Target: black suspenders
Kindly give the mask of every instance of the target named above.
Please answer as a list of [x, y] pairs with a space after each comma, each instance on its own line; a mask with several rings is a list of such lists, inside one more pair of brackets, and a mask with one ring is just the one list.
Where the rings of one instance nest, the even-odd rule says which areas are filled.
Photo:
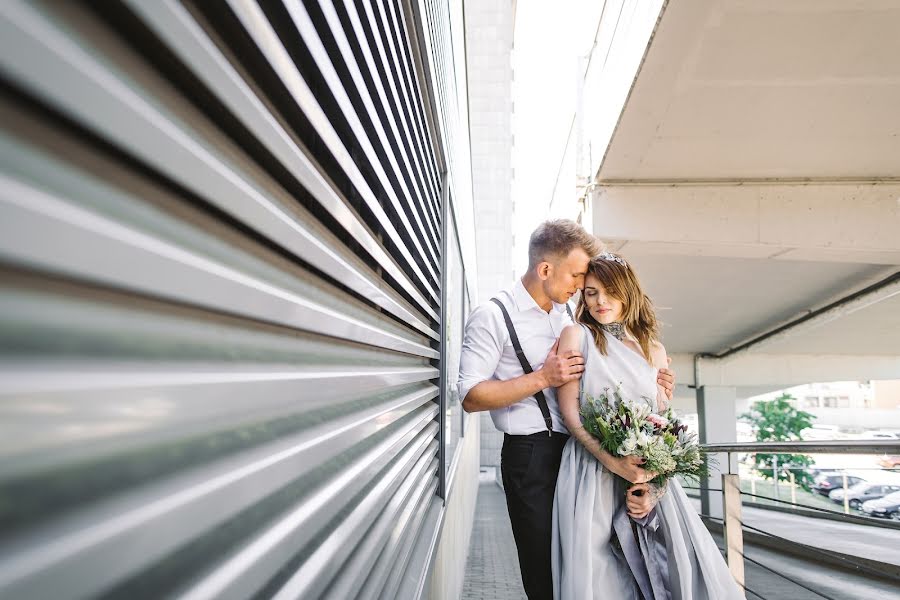
[[[524, 353], [508, 311], [501, 301], [497, 297], [490, 299], [501, 309], [511, 342], [524, 373], [529, 374], [533, 372], [533, 369]], [[549, 435], [552, 435], [552, 421], [550, 413], [543, 390], [538, 390], [534, 395], [545, 422]], [[574, 321], [571, 309], [566, 302], [566, 309], [570, 317]]]

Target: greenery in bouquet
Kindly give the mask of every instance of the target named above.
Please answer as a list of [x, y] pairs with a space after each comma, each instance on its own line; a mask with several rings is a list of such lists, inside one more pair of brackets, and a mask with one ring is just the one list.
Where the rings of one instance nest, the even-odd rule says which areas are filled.
[[644, 468], [658, 474], [651, 482], [657, 485], [664, 485], [669, 478], [676, 475], [695, 480], [706, 475], [708, 470], [707, 456], [700, 448], [696, 434], [692, 432], [678, 419], [674, 411], [670, 408], [658, 414], [653, 411], [654, 403], [650, 398], [635, 400], [622, 398], [621, 389], [617, 388], [611, 392], [607, 389], [596, 398], [586, 394], [581, 403], [581, 418], [586, 431], [598, 440], [602, 448], [614, 456], [639, 456], [645, 460]]

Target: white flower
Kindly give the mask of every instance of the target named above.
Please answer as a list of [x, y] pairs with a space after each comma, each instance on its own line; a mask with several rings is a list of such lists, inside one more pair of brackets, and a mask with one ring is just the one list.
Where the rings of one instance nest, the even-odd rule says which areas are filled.
[[632, 431], [630, 432], [620, 445], [617, 451], [622, 456], [630, 455], [634, 454], [637, 449], [638, 443], [637, 439]]
[[637, 442], [636, 442], [639, 447], [646, 448], [652, 443], [655, 438], [642, 430], [637, 435]]

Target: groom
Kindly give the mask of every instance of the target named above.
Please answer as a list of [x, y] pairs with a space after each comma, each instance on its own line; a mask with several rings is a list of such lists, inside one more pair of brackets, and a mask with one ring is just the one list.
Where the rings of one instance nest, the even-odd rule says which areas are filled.
[[[553, 499], [563, 448], [569, 436], [558, 407], [555, 388], [581, 377], [585, 361], [579, 352], [557, 353], [558, 338], [563, 328], [573, 322], [567, 302], [583, 285], [590, 258], [603, 250], [600, 242], [572, 220], [556, 220], [542, 223], [529, 238], [529, 270], [514, 286], [474, 310], [467, 321], [460, 364], [458, 390], [466, 412], [490, 411], [495, 427], [505, 433], [501, 457], [501, 472], [525, 590], [530, 600], [552, 600], [551, 548]], [[648, 514], [657, 501], [651, 493], [639, 496], [630, 494], [627, 499], [628, 512], [634, 516]], [[636, 458], [620, 459], [620, 475], [631, 481], [647, 481]], [[672, 371], [662, 369], [658, 380], [670, 397], [674, 382]], [[639, 485], [631, 490], [647, 488]]]

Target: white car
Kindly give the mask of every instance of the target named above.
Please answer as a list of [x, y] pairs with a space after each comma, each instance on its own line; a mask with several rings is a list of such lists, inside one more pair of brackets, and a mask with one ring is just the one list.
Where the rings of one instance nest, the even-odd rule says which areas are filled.
[[800, 434], [802, 440], [818, 441], [819, 440], [831, 440], [838, 439], [845, 436], [842, 435], [838, 426], [819, 424], [815, 424], [810, 427], [801, 431]]
[[862, 504], [862, 512], [867, 516], [900, 520], [900, 492], [895, 492], [882, 498], [867, 501]]
[[[900, 491], [900, 485], [888, 485], [864, 482], [860, 482], [848, 488], [847, 493], [848, 503], [850, 507], [857, 509], [861, 507], [864, 502], [870, 501], [882, 498], [887, 495]], [[829, 498], [836, 503], [843, 503], [844, 499], [844, 489], [835, 489], [829, 493]]]

